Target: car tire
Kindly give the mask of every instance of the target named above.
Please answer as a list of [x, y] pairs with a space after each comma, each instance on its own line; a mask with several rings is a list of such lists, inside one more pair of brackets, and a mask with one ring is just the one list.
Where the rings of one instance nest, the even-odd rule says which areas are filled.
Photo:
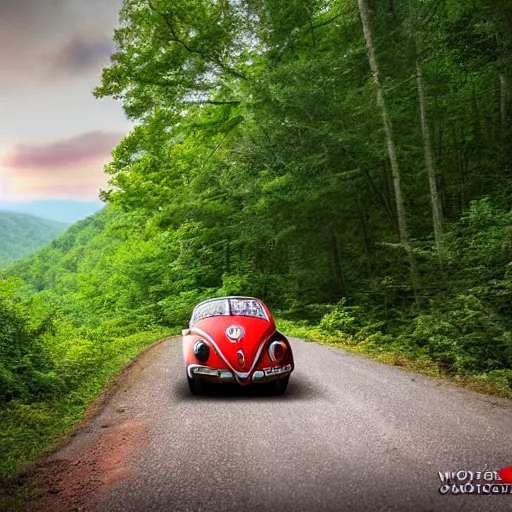
[[286, 390], [289, 380], [289, 375], [285, 377], [280, 379], [277, 379], [270, 383], [270, 387], [272, 395], [276, 395], [275, 396], [284, 394]]
[[198, 378], [191, 378], [187, 376], [188, 382], [189, 387], [192, 394], [197, 395], [201, 395], [204, 391], [204, 382], [202, 379]]

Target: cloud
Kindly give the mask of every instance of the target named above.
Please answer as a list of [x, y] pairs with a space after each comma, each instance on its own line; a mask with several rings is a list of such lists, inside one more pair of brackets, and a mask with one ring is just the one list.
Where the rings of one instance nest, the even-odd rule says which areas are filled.
[[117, 16], [122, 0], [0, 0], [0, 26], [5, 27], [25, 28], [25, 36], [30, 40], [35, 33], [51, 35], [60, 32], [66, 32], [71, 33], [81, 26], [99, 26], [110, 29]]
[[56, 73], [59, 75], [72, 75], [86, 73], [92, 71], [97, 72], [103, 65], [107, 65], [110, 57], [114, 50], [114, 45], [110, 38], [106, 37], [102, 37], [97, 40], [89, 40], [82, 36], [74, 36], [67, 44], [48, 58], [49, 64], [48, 74]]
[[123, 133], [113, 132], [94, 131], [71, 138], [47, 144], [24, 144], [16, 145], [0, 159], [0, 177], [2, 177], [2, 198], [9, 200], [24, 200], [38, 198], [66, 198], [88, 200], [97, 200], [99, 189], [107, 185], [108, 177], [103, 171], [103, 167], [111, 158], [111, 152], [122, 137]]
[[77, 165], [102, 159], [108, 160], [111, 152], [124, 135], [123, 133], [94, 131], [65, 140], [59, 141], [44, 145], [18, 144], [0, 160], [0, 164], [17, 172], [29, 171], [29, 172], [49, 170], [53, 171], [70, 169]]
[[66, 4], [66, 0], [2, 0], [0, 3], [0, 19], [10, 24], [27, 24], [31, 26], [45, 24], [43, 25], [51, 24], [55, 25], [59, 22], [52, 17]]
[[107, 64], [112, 48], [111, 40], [113, 29], [117, 19], [121, 0], [0, 0], [0, 67], [2, 74], [0, 89], [3, 92], [22, 87], [28, 87], [34, 81], [46, 83], [50, 72], [60, 71], [56, 76], [63, 79], [68, 71], [73, 77], [78, 73], [100, 74], [102, 64]]
[[23, 200], [30, 198], [66, 198], [97, 199], [98, 188], [104, 188], [109, 177], [103, 171], [103, 167], [111, 158], [111, 151], [130, 127], [118, 103], [109, 99], [96, 100], [91, 93], [93, 87], [99, 83], [102, 65], [107, 64], [112, 48], [111, 38], [118, 19], [118, 12], [123, 0], [0, 0], [0, 108], [3, 130], [0, 130], [0, 201]]
[[13, 197], [19, 201], [21, 200], [54, 199], [66, 199], [86, 201], [98, 200], [99, 188], [105, 186], [105, 182], [101, 182], [79, 185], [38, 185], [22, 187], [18, 187], [18, 194]]

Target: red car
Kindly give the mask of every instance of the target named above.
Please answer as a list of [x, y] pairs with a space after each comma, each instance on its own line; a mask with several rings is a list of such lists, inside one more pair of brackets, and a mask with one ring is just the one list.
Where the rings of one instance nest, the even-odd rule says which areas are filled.
[[223, 297], [206, 300], [200, 303], [194, 308], [188, 329], [183, 331], [183, 353], [185, 361], [188, 382], [192, 393], [197, 394], [202, 392], [206, 383], [237, 383], [242, 386], [253, 384], [266, 384], [274, 394], [281, 394], [285, 392], [294, 364], [293, 356], [290, 344], [286, 337], [276, 330], [275, 322], [268, 308], [259, 299], [248, 297]]

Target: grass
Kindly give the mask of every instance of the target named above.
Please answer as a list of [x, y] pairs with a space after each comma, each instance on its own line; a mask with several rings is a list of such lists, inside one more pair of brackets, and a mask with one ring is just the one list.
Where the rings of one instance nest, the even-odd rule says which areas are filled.
[[0, 412], [0, 489], [0, 510], [15, 510], [23, 500], [28, 490], [23, 486], [24, 480], [21, 476], [31, 464], [43, 455], [52, 451], [73, 431], [83, 418], [89, 405], [136, 356], [160, 339], [171, 334], [168, 329], [139, 333], [115, 340], [114, 350], [109, 352], [106, 363], [81, 383], [80, 387], [61, 397], [35, 403], [21, 403], [14, 401], [4, 405]]
[[289, 336], [296, 337], [326, 345], [340, 348], [386, 364], [396, 366], [407, 370], [450, 381], [473, 391], [498, 397], [512, 399], [512, 390], [506, 373], [500, 370], [482, 374], [450, 374], [446, 372], [441, 364], [424, 354], [405, 352], [399, 346], [388, 344], [376, 344], [370, 340], [362, 341], [356, 341], [341, 334], [330, 334], [314, 326], [282, 319], [276, 319], [279, 328]]

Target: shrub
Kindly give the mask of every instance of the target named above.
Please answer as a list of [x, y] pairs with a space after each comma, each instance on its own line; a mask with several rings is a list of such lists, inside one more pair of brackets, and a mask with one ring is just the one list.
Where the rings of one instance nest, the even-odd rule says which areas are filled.
[[53, 322], [54, 312], [36, 322], [31, 318], [30, 301], [23, 301], [16, 297], [14, 290], [14, 281], [0, 281], [0, 401], [6, 401], [16, 398], [25, 399], [50, 393], [60, 387], [62, 381], [53, 373], [54, 363], [49, 352], [42, 341], [45, 335], [53, 329]]

